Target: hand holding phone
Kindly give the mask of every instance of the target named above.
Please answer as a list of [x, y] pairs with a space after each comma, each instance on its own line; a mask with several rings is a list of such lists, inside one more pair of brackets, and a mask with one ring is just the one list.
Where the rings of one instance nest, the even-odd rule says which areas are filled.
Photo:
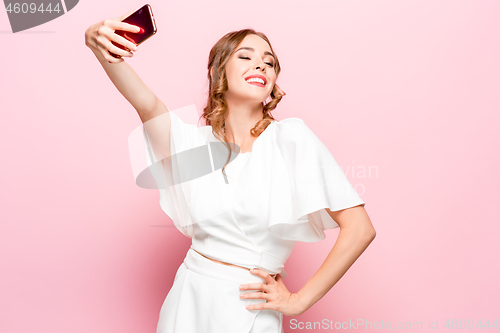
[[[157, 30], [152, 11], [151, 7], [148, 3], [121, 21], [138, 27], [139, 27], [140, 31], [136, 33], [128, 31], [116, 30], [115, 33], [123, 37], [131, 42], [136, 45], [139, 45], [152, 36], [156, 34]], [[130, 51], [131, 50], [124, 46], [113, 41], [110, 42], [114, 45], [124, 50]], [[121, 58], [121, 56], [108, 51], [110, 55], [116, 58]]]

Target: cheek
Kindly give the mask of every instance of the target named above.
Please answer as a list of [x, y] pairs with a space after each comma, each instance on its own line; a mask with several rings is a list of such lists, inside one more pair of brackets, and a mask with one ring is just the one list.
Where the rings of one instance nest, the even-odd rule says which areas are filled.
[[276, 83], [276, 79], [273, 79], [271, 82], [270, 89], [271, 87], [271, 91], [273, 89]]
[[226, 75], [228, 82], [228, 84], [234, 84], [237, 80], [237, 71], [231, 70], [231, 68], [227, 68], [229, 69], [226, 69]]
[[238, 82], [238, 81], [237, 77], [233, 76], [229, 76], [228, 74], [227, 78], [228, 86], [229, 88], [233, 87], [234, 88], [241, 83]]

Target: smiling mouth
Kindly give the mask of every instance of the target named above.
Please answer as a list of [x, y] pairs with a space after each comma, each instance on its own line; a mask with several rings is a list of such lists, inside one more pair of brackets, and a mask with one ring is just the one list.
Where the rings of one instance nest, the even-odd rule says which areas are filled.
[[259, 82], [247, 82], [248, 84], [255, 85], [260, 87], [264, 87], [266, 86]]
[[265, 87], [267, 80], [263, 77], [265, 76], [257, 75], [252, 75], [248, 77], [245, 80], [247, 83], [256, 85], [261, 87]]
[[245, 81], [249, 84], [255, 85], [261, 87], [265, 87], [266, 81], [263, 77], [249, 77], [251, 78], [247, 78]]

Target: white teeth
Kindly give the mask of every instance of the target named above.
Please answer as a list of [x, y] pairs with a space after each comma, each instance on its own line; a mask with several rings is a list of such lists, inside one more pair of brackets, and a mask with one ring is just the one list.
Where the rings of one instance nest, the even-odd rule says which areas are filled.
[[248, 82], [258, 82], [264, 85], [265, 85], [264, 80], [260, 78], [251, 78], [245, 81]]

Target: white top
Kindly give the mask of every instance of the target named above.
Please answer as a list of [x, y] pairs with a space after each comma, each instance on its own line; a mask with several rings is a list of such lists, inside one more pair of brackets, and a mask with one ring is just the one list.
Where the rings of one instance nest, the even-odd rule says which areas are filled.
[[[339, 227], [324, 208], [334, 211], [365, 204], [354, 189], [327, 148], [300, 118], [290, 118], [272, 122], [254, 142], [250, 152], [242, 154], [232, 153], [231, 162], [226, 166], [227, 182], [221, 171], [228, 156], [228, 149], [213, 135], [211, 126], [197, 126], [182, 120], [187, 112], [197, 114], [195, 104], [171, 111], [143, 123], [143, 131], [147, 155], [147, 164], [159, 190], [161, 207], [181, 232], [192, 239], [192, 248], [211, 258], [249, 268], [258, 267], [272, 274], [280, 273], [286, 277], [283, 267], [293, 249], [295, 241], [314, 242], [325, 239], [324, 230]], [[148, 183], [144, 172], [135, 180], [139, 186]], [[170, 150], [166, 134], [170, 125]]]

